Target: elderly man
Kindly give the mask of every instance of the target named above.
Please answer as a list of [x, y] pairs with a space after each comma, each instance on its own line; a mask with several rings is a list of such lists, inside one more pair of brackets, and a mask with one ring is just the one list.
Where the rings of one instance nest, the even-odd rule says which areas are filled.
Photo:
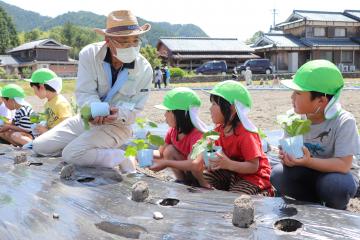
[[107, 102], [110, 107], [109, 115], [92, 118], [90, 130], [85, 130], [83, 122], [79, 116], [73, 117], [63, 122], [54, 128], [37, 138], [33, 142], [33, 151], [41, 155], [50, 156], [62, 154], [63, 159], [67, 162], [79, 165], [108, 167], [110, 168], [122, 163], [124, 159], [124, 151], [118, 148], [131, 136], [131, 125], [134, 121], [138, 111], [142, 110], [148, 97], [153, 74], [151, 66], [147, 60], [139, 53], [141, 42], [139, 36], [150, 30], [151, 26], [147, 24], [139, 27], [137, 19], [130, 11], [122, 10], [109, 13], [106, 29], [95, 29], [95, 31], [105, 37], [105, 42], [94, 43], [84, 47], [79, 55], [78, 77], [75, 90], [78, 106], [90, 105], [95, 102]]

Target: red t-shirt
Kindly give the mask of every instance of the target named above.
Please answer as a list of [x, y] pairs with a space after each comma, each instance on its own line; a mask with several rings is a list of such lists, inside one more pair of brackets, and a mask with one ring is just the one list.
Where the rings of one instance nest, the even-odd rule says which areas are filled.
[[219, 132], [220, 136], [218, 140], [216, 141], [216, 145], [220, 145], [224, 154], [232, 160], [241, 162], [259, 158], [259, 167], [257, 172], [253, 174], [239, 174], [242, 178], [253, 184], [257, 185], [262, 190], [271, 188], [270, 177], [271, 169], [267, 157], [263, 151], [262, 148], [261, 140], [258, 134], [250, 132], [245, 129], [242, 124], [238, 124], [238, 125], [234, 130], [234, 134], [227, 136], [224, 135], [224, 129], [220, 126], [216, 127], [215, 131]]
[[169, 129], [165, 137], [165, 143], [168, 144], [172, 144], [180, 153], [184, 155], [185, 159], [187, 159], [188, 155], [191, 153], [192, 147], [202, 136], [201, 132], [195, 128], [189, 133], [184, 136], [180, 141], [176, 140], [176, 138], [178, 134], [177, 130], [174, 128], [169, 128]]

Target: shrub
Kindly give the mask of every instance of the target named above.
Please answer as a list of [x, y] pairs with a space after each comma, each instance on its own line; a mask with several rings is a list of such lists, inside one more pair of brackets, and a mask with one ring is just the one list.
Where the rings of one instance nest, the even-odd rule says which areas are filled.
[[32, 70], [31, 68], [27, 67], [23, 68], [22, 69], [21, 73], [22, 71], [22, 76], [26, 79], [31, 78]]
[[0, 68], [0, 79], [2, 79], [6, 78], [6, 74], [7, 76], [5, 69], [1, 67]]
[[170, 68], [170, 75], [172, 78], [175, 77], [184, 77], [186, 74], [186, 72], [180, 68], [174, 67], [176, 68]]

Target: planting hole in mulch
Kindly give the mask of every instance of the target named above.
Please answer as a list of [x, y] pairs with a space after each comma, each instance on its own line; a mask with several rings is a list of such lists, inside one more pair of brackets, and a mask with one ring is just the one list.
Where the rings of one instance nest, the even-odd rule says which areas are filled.
[[127, 238], [135, 239], [139, 239], [141, 234], [144, 233], [148, 233], [148, 232], [144, 227], [134, 224], [123, 223], [117, 222], [112, 222], [102, 221], [104, 222], [97, 223], [94, 225], [98, 228], [106, 232], [120, 236]]
[[81, 178], [77, 179], [78, 182], [83, 183], [91, 182], [95, 180], [95, 178], [93, 177], [83, 177], [85, 178]]
[[300, 228], [301, 228], [303, 224], [299, 221], [294, 219], [286, 218], [288, 219], [282, 219], [275, 222], [274, 227], [276, 229], [285, 232], [294, 232]]
[[159, 202], [160, 205], [165, 206], [173, 206], [177, 205], [180, 201], [180, 200], [172, 198], [166, 198]]
[[44, 164], [40, 162], [31, 162], [27, 164], [29, 165], [27, 166], [33, 166], [31, 165], [36, 166], [41, 166]]

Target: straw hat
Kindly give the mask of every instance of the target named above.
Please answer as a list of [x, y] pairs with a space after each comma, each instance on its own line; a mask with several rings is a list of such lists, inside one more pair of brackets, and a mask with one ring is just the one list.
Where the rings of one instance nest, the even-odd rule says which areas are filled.
[[131, 13], [131, 11], [127, 10], [120, 10], [118, 11], [114, 11], [112, 12], [108, 15], [107, 20], [106, 29], [101, 29], [97, 28], [93, 29], [98, 33], [105, 36], [115, 37], [120, 36], [134, 36], [142, 34], [150, 30], [151, 29], [151, 25], [147, 23], [142, 26], [139, 26], [136, 16]]

